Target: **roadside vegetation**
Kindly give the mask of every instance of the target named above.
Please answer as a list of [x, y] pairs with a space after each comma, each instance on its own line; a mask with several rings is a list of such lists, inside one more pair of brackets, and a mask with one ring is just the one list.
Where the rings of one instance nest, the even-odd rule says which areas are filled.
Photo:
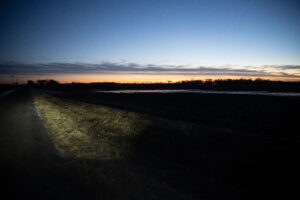
[[[82, 177], [83, 184], [101, 199], [245, 199], [252, 197], [263, 196], [267, 197], [271, 191], [284, 191], [282, 183], [286, 182], [288, 177], [282, 170], [294, 172], [289, 166], [297, 166], [292, 159], [298, 151], [298, 142], [292, 138], [283, 140], [276, 137], [265, 137], [258, 134], [254, 135], [211, 126], [204, 126], [199, 123], [178, 120], [174, 118], [165, 118], [161, 116], [154, 116], [143, 114], [148, 112], [135, 112], [126, 110], [126, 105], [122, 108], [112, 107], [87, 103], [69, 98], [63, 98], [35, 90], [34, 95], [35, 103], [42, 117], [50, 138], [54, 141], [62, 155], [70, 165], [79, 170]], [[145, 98], [137, 98], [132, 102], [139, 106], [139, 99], [145, 102]], [[155, 105], [159, 102], [153, 101], [149, 105], [145, 104], [149, 109], [156, 109], [150, 105]], [[131, 103], [121, 98], [120, 101]], [[178, 110], [183, 105], [177, 104]], [[193, 117], [193, 111], [189, 114]], [[282, 164], [278, 164], [279, 159]]]
[[[150, 171], [146, 170], [140, 165], [137, 164], [138, 156], [136, 144], [143, 131], [150, 125], [151, 121], [136, 113], [112, 108], [63, 99], [39, 92], [35, 92], [34, 96], [35, 102], [41, 114], [49, 135], [61, 153], [71, 165], [77, 166], [83, 175], [82, 179], [84, 183], [92, 192], [96, 192], [99, 197], [105, 199], [141, 199], [181, 198], [173, 192], [171, 187], [167, 186], [162, 180], [153, 176]], [[164, 192], [160, 191], [162, 188], [166, 188]]]
[[133, 153], [134, 149], [132, 149], [130, 144], [134, 139], [150, 122], [135, 113], [124, 111], [103, 106], [99, 106], [59, 98], [45, 94], [37, 94], [35, 97], [35, 101], [41, 111], [49, 131], [49, 135], [53, 138], [58, 146], [64, 150], [67, 157], [90, 159], [120, 159]]

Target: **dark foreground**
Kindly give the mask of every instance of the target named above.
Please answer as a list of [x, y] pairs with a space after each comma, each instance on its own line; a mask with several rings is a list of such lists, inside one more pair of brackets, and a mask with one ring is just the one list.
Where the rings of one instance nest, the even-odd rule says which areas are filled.
[[[290, 199], [299, 197], [298, 186], [300, 164], [298, 160], [300, 149], [299, 134], [299, 98], [284, 98], [223, 95], [205, 95], [195, 96], [144, 94], [135, 95], [70, 93], [64, 95], [64, 97], [121, 108], [137, 112], [151, 114], [155, 123], [146, 129], [137, 140], [133, 141], [136, 151], [136, 155], [121, 162], [129, 162], [141, 171], [146, 171], [147, 176], [162, 182], [158, 188], [147, 183], [149, 192], [153, 191], [153, 199], [165, 199], [164, 194], [174, 192], [173, 200], [177, 194], [185, 194], [176, 198], [179, 199], [268, 199], [275, 198]], [[3, 194], [7, 195], [5, 199], [92, 199], [89, 188], [84, 187], [80, 170], [67, 162], [59, 156], [47, 134], [42, 123], [35, 110], [31, 94], [29, 89], [23, 88], [4, 98], [0, 99], [0, 128], [1, 136], [0, 140], [1, 178]], [[118, 170], [112, 176], [111, 182], [118, 180]], [[111, 199], [125, 199], [121, 195]], [[110, 188], [98, 188], [100, 190], [110, 190]], [[129, 193], [135, 192], [134, 187]]]
[[165, 125], [166, 129], [164, 135], [156, 134], [153, 128], [145, 134], [138, 144], [139, 151], [148, 159], [149, 164], [159, 176], [164, 178], [170, 184], [192, 195], [198, 199], [251, 199], [279, 197], [285, 198], [299, 196], [296, 182], [300, 177], [299, 169], [300, 165], [297, 158], [300, 152], [300, 139], [299, 135], [300, 121], [299, 115], [300, 111], [300, 97], [282, 97], [235, 95], [221, 95], [211, 94], [207, 95], [195, 94], [115, 94], [103, 93], [99, 94], [70, 92], [62, 94], [64, 97], [115, 107], [173, 120], [180, 126], [188, 127], [185, 135], [168, 131], [168, 124]]
[[66, 163], [59, 155], [52, 142], [48, 137], [44, 126], [35, 109], [31, 93], [29, 88], [22, 88], [0, 99], [0, 160], [1, 166], [0, 170], [1, 190], [1, 199], [94, 199], [82, 185], [81, 177], [76, 168]]
[[244, 132], [245, 134], [263, 136], [276, 136], [300, 138], [298, 131], [300, 127], [300, 97], [265, 96], [259, 95], [245, 95], [223, 94], [204, 94], [182, 93], [145, 93], [127, 94], [105, 93], [77, 92], [67, 92], [60, 95], [70, 98], [110, 106], [166, 118], [226, 129]]

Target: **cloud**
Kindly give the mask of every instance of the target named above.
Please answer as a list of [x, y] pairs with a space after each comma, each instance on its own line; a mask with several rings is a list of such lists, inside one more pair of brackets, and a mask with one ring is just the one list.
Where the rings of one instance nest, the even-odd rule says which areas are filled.
[[299, 70], [300, 72], [300, 65], [274, 65], [276, 66], [272, 65], [265, 65], [264, 67], [268, 68], [272, 68], [284, 70], [292, 69]]
[[[166, 75], [209, 75], [238, 76], [271, 77], [287, 77], [300, 78], [300, 66], [294, 65], [270, 66], [260, 66], [262, 67], [254, 66], [240, 67], [238, 68], [229, 66], [211, 67], [202, 66], [192, 67], [181, 65], [162, 65], [148, 64], [144, 65], [136, 63], [128, 63], [126, 64], [122, 63], [104, 62], [99, 64], [81, 63], [36, 63], [32, 64], [24, 63], [8, 62], [10, 63], [0, 63], [0, 75], [44, 75], [67, 74], [146, 74], [157, 75], [161, 74]], [[295, 71], [292, 74], [289, 70]]]

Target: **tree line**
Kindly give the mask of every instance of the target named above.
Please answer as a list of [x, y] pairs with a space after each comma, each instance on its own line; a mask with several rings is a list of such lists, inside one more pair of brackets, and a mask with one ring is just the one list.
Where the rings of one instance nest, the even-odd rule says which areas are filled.
[[88, 90], [92, 89], [103, 90], [111, 90], [134, 89], [141, 89], [145, 90], [150, 89], [190, 89], [213, 90], [242, 91], [263, 91], [286, 92], [300, 92], [300, 82], [294, 82], [276, 81], [257, 79], [254, 80], [250, 79], [222, 79], [214, 80], [209, 79], [205, 80], [189, 80], [176, 82], [160, 83], [120, 83], [110, 82], [88, 83], [69, 83], [61, 84], [57, 81], [53, 80], [39, 80], [35, 81], [29, 80], [27, 84], [37, 88], [43, 89], [62, 90]]

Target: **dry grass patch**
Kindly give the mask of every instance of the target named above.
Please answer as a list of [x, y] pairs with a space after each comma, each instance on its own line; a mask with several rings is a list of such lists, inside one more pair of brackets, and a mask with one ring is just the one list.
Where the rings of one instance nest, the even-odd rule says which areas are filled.
[[[149, 158], [149, 154], [144, 154], [140, 147], [148, 144], [144, 141], [150, 141], [151, 150], [159, 149], [167, 144], [165, 140], [159, 136], [164, 134], [164, 128], [152, 128], [156, 122], [148, 116], [109, 107], [85, 103], [57, 97], [47, 94], [35, 91], [34, 96], [35, 103], [40, 111], [47, 129], [50, 137], [65, 154], [66, 159], [70, 165], [75, 166], [80, 172], [85, 186], [98, 195], [100, 199], [189, 199], [184, 194], [175, 189], [153, 173], [154, 172], [142, 163]], [[157, 141], [152, 144], [152, 140]]]
[[60, 148], [65, 151], [67, 158], [98, 159], [113, 159], [111, 160], [120, 159], [133, 153], [135, 149], [132, 144], [137, 136], [149, 125], [149, 121], [135, 113], [125, 111], [102, 106], [84, 103], [60, 98], [50, 95], [42, 93], [35, 93], [35, 103], [41, 111], [42, 115], [50, 136]]

